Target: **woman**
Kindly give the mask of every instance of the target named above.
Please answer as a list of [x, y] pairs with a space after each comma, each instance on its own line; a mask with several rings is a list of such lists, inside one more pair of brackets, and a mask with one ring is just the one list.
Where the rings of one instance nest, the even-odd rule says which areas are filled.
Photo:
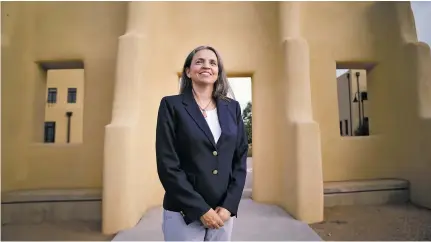
[[241, 115], [241, 110], [238, 102], [226, 96], [230, 89], [221, 58], [214, 48], [206, 46], [201, 46], [192, 51], [185, 60], [181, 79], [180, 94], [162, 98], [158, 113], [156, 136], [156, 147], [157, 167], [160, 180], [165, 190], [163, 205], [163, 232], [165, 241], [230, 241], [233, 223], [233, 217], [236, 217], [246, 178], [246, 161], [248, 148], [247, 139]]

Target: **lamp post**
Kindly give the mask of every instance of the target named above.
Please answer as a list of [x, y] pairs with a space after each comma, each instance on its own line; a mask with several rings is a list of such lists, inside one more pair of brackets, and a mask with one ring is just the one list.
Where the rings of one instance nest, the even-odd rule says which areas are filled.
[[359, 135], [368, 135], [369, 133], [369, 126], [368, 116], [366, 119], [365, 115], [365, 111], [364, 102], [368, 100], [368, 95], [367, 91], [361, 92], [359, 85], [359, 79], [360, 73], [356, 71], [357, 83], [357, 87], [358, 91], [357, 92], [357, 96], [355, 93], [355, 97], [353, 101], [353, 102], [358, 103], [359, 124], [358, 130], [359, 132], [358, 136]]
[[71, 121], [71, 117], [73, 113], [69, 111], [67, 113], [66, 111], [67, 120], [68, 118], [67, 123], [67, 143], [70, 143], [70, 137]]
[[358, 103], [358, 107], [359, 123], [359, 127], [362, 127], [362, 113], [361, 109], [362, 109], [361, 105], [362, 101], [361, 102], [361, 97], [360, 93], [361, 93], [360, 89], [359, 80], [360, 72], [356, 72], [355, 75], [356, 73], [357, 92], [357, 96], [358, 100], [356, 100], [356, 96], [355, 94], [355, 99]]
[[[349, 102], [349, 114], [350, 120], [349, 125], [349, 129], [348, 133], [350, 133], [350, 135], [353, 135], [352, 118], [352, 107], [350, 102], [351, 98], [351, 86], [350, 73], [347, 73], [346, 77], [347, 77], [348, 82], [348, 86]], [[347, 124], [346, 127], [347, 129]]]

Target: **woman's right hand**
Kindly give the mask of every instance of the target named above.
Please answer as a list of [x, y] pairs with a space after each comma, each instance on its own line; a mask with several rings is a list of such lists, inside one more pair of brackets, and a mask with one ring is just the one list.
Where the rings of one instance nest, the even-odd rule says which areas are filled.
[[200, 220], [204, 225], [206, 227], [212, 229], [219, 229], [219, 228], [224, 226], [224, 223], [218, 214], [212, 209], [211, 208], [208, 212], [201, 216]]

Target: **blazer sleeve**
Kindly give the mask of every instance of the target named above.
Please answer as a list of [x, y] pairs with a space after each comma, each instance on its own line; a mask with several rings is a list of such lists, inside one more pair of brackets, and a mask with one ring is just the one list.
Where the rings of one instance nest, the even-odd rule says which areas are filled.
[[193, 220], [199, 220], [201, 216], [208, 212], [211, 208], [206, 202], [201, 195], [196, 192], [191, 184], [187, 179], [186, 174], [180, 167], [180, 163], [175, 148], [175, 127], [173, 109], [169, 107], [165, 96], [161, 101], [158, 112], [156, 135], [156, 153], [157, 167], [159, 178], [166, 192], [177, 201], [186, 216]]
[[225, 200], [224, 201], [222, 207], [231, 212], [231, 216], [236, 216], [239, 205], [242, 195], [245, 183], [247, 172], [247, 164], [248, 142], [247, 136], [245, 130], [244, 124], [241, 115], [241, 110], [238, 102], [236, 102], [236, 117], [238, 128], [236, 148], [232, 164], [232, 175]]

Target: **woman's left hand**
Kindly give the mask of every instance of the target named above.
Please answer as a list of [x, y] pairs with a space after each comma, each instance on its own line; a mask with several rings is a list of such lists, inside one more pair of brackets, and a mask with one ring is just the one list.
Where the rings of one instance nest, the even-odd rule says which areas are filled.
[[231, 217], [231, 213], [226, 209], [222, 207], [217, 207], [215, 210], [216, 212], [220, 217], [223, 222], [225, 222]]

